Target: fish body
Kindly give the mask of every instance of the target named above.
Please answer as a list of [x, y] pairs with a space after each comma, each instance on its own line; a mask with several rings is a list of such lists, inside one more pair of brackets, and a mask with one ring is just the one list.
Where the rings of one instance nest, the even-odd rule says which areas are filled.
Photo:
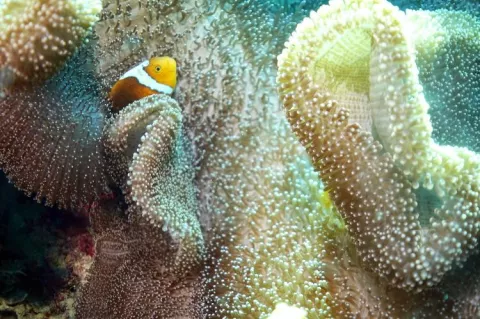
[[112, 104], [112, 111], [117, 112], [127, 105], [146, 96], [162, 93], [172, 95], [176, 85], [176, 61], [169, 57], [154, 57], [136, 66], [124, 74], [113, 86], [109, 94], [109, 98]]

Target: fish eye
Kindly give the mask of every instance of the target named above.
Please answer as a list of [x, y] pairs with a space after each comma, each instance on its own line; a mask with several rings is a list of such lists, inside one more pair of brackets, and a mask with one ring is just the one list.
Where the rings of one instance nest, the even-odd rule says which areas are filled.
[[160, 66], [156, 66], [155, 69], [156, 72], [160, 72], [161, 68]]

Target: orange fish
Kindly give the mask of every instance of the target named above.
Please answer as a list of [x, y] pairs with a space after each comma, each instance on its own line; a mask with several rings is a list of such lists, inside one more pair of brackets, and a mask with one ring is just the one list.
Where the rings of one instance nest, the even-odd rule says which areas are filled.
[[171, 95], [176, 85], [176, 62], [173, 58], [167, 57], [154, 57], [149, 60], [142, 63], [136, 66], [124, 74], [113, 86], [109, 94], [109, 98], [112, 103], [112, 111], [117, 112], [127, 105], [144, 97], [155, 94], [162, 93]]

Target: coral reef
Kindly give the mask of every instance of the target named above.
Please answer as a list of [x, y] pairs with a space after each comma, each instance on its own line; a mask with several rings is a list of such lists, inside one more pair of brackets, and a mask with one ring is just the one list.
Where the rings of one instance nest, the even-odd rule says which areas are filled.
[[[73, 234], [76, 248], [71, 249], [66, 260], [78, 280], [85, 282], [76, 304], [77, 318], [268, 318], [293, 309], [306, 318], [452, 318], [476, 315], [479, 284], [474, 270], [478, 262], [472, 255], [476, 241], [475, 132], [476, 128], [478, 19], [463, 12], [400, 11], [382, 0], [334, 0], [297, 27], [280, 59], [279, 83], [287, 112], [287, 120], [277, 92], [276, 58], [298, 23], [326, 1], [227, 0], [147, 1], [105, 1], [92, 32], [61, 69], [45, 82], [14, 86], [0, 102], [0, 158], [0, 163], [16, 186], [44, 202], [90, 215], [94, 242], [87, 233]], [[121, 74], [153, 56], [169, 56], [177, 60], [178, 82], [172, 98], [157, 94], [135, 102], [113, 115], [107, 94]], [[457, 131], [463, 150], [437, 125], [467, 128], [464, 134]], [[95, 260], [86, 278], [84, 261], [93, 254]], [[465, 265], [468, 285], [461, 270], [446, 271], [458, 263]], [[415, 8], [433, 7], [435, 0], [419, 1]], [[385, 94], [395, 105], [383, 109]], [[453, 118], [464, 111], [466, 120]], [[461, 174], [454, 180], [449, 174]]]
[[91, 237], [87, 231], [88, 220], [85, 216], [65, 214], [54, 209], [46, 208], [31, 202], [22, 194], [14, 190], [12, 186], [8, 184], [6, 178], [2, 175], [0, 183], [0, 290], [0, 314], [5, 317], [8, 313], [14, 318], [73, 318], [74, 310], [74, 302], [80, 282], [85, 276], [92, 259], [79, 245], [79, 239], [87, 240]]
[[[431, 137], [432, 128], [427, 113], [428, 105], [419, 82], [414, 50], [405, 26], [408, 22], [402, 12], [385, 1], [332, 1], [329, 6], [324, 6], [301, 23], [286, 45], [286, 49], [279, 58], [279, 75], [280, 91], [291, 126], [305, 146], [317, 170], [331, 192], [333, 200], [346, 220], [359, 252], [364, 260], [379, 274], [390, 279], [391, 283], [401, 288], [418, 290], [436, 285], [455, 262], [463, 262], [476, 246], [479, 229], [478, 176], [480, 156], [465, 148], [438, 145]], [[440, 208], [433, 210], [429, 227], [420, 225], [417, 208], [418, 188], [432, 190], [442, 203]], [[431, 56], [449, 37], [438, 38], [426, 41]], [[456, 14], [455, 20], [460, 21], [473, 19], [464, 14]], [[447, 13], [437, 13], [437, 17], [450, 18]], [[475, 41], [468, 34], [464, 41]], [[431, 47], [431, 40], [441, 42]], [[353, 14], [356, 19], [345, 19]]]

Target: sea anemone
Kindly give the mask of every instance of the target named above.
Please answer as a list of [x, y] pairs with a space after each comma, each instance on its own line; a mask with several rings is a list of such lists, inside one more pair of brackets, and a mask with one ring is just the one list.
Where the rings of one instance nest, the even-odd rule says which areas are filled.
[[[379, 275], [389, 278], [391, 284], [409, 290], [418, 290], [436, 285], [455, 262], [463, 262], [476, 246], [479, 231], [478, 174], [480, 167], [480, 156], [467, 148], [437, 144], [432, 138], [432, 126], [427, 112], [429, 107], [419, 80], [415, 54], [429, 54], [428, 61], [435, 61], [439, 52], [445, 53], [444, 43], [459, 36], [457, 28], [446, 28], [439, 31], [434, 27], [446, 21], [467, 25], [464, 21], [471, 21], [462, 36], [463, 43], [473, 43], [465, 48], [477, 47], [478, 22], [466, 13], [423, 13], [423, 19], [412, 19], [385, 1], [378, 0], [364, 1], [351, 0], [347, 1], [334, 1], [314, 12], [299, 25], [286, 44], [286, 48], [279, 57], [279, 88], [290, 124], [307, 150], [316, 169], [332, 195], [333, 200], [345, 219], [361, 256]], [[416, 201], [430, 191], [440, 200], [440, 206], [433, 208], [429, 227], [420, 224]], [[408, 32], [418, 20], [425, 24], [425, 19], [433, 20], [433, 27], [422, 29], [427, 40], [417, 41]], [[419, 42], [430, 44], [425, 49]], [[475, 72], [464, 76], [476, 76]]]

